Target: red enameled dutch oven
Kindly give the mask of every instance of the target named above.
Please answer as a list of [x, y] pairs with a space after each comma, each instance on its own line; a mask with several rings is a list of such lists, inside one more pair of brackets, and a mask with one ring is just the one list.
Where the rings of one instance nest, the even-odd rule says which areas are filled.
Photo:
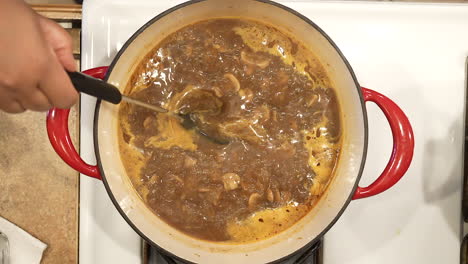
[[[117, 142], [117, 120], [118, 106], [103, 102], [98, 102], [95, 110], [94, 133], [95, 151], [98, 165], [88, 165], [82, 160], [72, 144], [68, 130], [68, 118], [69, 110], [53, 109], [48, 112], [47, 125], [50, 140], [56, 151], [64, 161], [79, 172], [102, 180], [116, 208], [137, 233], [151, 244], [178, 258], [191, 262], [202, 263], [264, 263], [280, 261], [299, 250], [312, 244], [325, 234], [338, 219], [351, 200], [363, 198], [378, 194], [388, 189], [400, 180], [407, 170], [412, 160], [414, 145], [413, 132], [408, 119], [399, 107], [389, 99], [378, 93], [360, 86], [349, 63], [331, 39], [314, 23], [294, 10], [273, 2], [261, 0], [206, 0], [187, 2], [170, 9], [154, 18], [138, 30], [126, 43], [117, 55], [109, 68], [105, 67], [88, 70], [84, 72], [95, 77], [104, 79], [122, 89], [126, 86], [132, 73], [146, 53], [169, 34], [185, 25], [210, 18], [227, 17], [249, 18], [266, 22], [294, 36], [315, 52], [327, 70], [334, 83], [342, 114], [343, 146], [333, 179], [315, 208], [295, 225], [273, 237], [253, 243], [238, 245], [219, 244], [195, 239], [176, 230], [161, 220], [147, 208], [132, 187], [121, 160]], [[365, 164], [368, 133], [366, 107], [368, 101], [376, 103], [384, 113], [390, 125], [393, 136], [393, 151], [387, 166], [377, 180], [367, 187], [358, 187], [362, 171]]]

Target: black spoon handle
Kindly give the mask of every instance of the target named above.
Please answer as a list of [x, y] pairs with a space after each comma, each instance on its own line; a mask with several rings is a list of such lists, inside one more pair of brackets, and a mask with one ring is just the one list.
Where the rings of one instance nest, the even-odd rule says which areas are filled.
[[116, 104], [120, 103], [122, 99], [122, 95], [117, 87], [114, 86], [99, 79], [94, 78], [79, 72], [67, 72], [76, 90], [83, 93], [90, 95], [109, 102]]

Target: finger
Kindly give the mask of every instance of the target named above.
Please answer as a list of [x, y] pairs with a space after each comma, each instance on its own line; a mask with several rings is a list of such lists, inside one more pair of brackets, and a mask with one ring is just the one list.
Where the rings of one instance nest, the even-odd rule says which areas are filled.
[[73, 42], [71, 37], [69, 33], [59, 25], [53, 21], [44, 17], [40, 16], [39, 19], [41, 28], [44, 34], [47, 44], [51, 47], [55, 54], [57, 58], [64, 68], [68, 70], [73, 72], [77, 70], [75, 61], [73, 55]]
[[46, 96], [53, 106], [65, 109], [70, 107], [77, 101], [78, 97], [78, 92], [76, 91], [69, 78], [62, 66], [52, 54], [51, 63], [44, 73], [39, 83], [39, 88]]
[[2, 95], [0, 98], [0, 109], [8, 113], [21, 113], [25, 111], [26, 110], [18, 101], [14, 99], [9, 96], [4, 96], [4, 94], [2, 91]]
[[3, 110], [8, 113], [22, 113], [26, 111], [26, 109], [17, 101], [11, 101], [9, 105], [4, 108]]
[[52, 105], [48, 99], [42, 92], [41, 90], [37, 89], [36, 89], [32, 91], [27, 95], [25, 95], [21, 96], [22, 100], [21, 99], [21, 104], [24, 108], [29, 109], [35, 111], [46, 111], [52, 108]]

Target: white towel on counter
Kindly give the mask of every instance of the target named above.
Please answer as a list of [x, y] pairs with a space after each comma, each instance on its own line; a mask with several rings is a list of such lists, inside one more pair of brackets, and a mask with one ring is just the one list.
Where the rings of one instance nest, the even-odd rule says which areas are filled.
[[10, 249], [10, 264], [39, 264], [41, 261], [43, 253], [47, 246], [46, 244], [45, 244], [14, 224], [1, 217], [0, 218], [0, 232], [4, 233], [8, 237]]

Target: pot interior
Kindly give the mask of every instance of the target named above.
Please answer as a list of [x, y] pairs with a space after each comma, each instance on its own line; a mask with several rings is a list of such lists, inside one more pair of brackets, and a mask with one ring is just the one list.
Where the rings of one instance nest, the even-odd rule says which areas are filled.
[[120, 157], [117, 128], [118, 124], [118, 106], [103, 102], [97, 107], [95, 125], [95, 144], [97, 156], [106, 187], [116, 207], [131, 226], [143, 237], [150, 242], [179, 257], [196, 263], [243, 263], [248, 262], [265, 263], [282, 258], [292, 253], [318, 238], [337, 220], [351, 198], [362, 170], [366, 145], [366, 127], [365, 112], [361, 98], [359, 87], [349, 65], [331, 41], [315, 24], [286, 8], [269, 2], [248, 0], [205, 0], [182, 4], [158, 16], [143, 27], [127, 42], [117, 56], [108, 72], [108, 82], [114, 84], [122, 90], [126, 87], [133, 72], [143, 57], [165, 37], [188, 24], [212, 18], [229, 17], [252, 19], [271, 25], [289, 34], [312, 50], [326, 68], [335, 88], [342, 115], [342, 148], [333, 179], [326, 192], [312, 211], [290, 228], [271, 238], [243, 245], [233, 245], [219, 244], [198, 240], [181, 233], [157, 217], [141, 200], [132, 186]]

